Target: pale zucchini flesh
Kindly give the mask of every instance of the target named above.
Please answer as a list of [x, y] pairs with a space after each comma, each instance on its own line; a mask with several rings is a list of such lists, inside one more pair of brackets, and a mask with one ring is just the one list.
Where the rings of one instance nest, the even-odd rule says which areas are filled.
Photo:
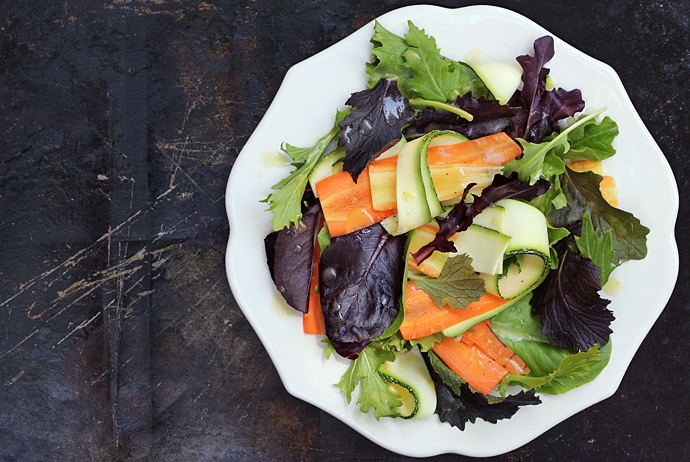
[[403, 147], [407, 142], [403, 136], [398, 142], [390, 148], [379, 155], [376, 159], [383, 159], [394, 156], [399, 155], [399, 154]]
[[511, 199], [503, 199], [496, 204], [504, 209], [505, 216], [504, 233], [510, 236], [510, 241], [505, 251], [504, 262], [510, 262], [509, 266], [493, 274], [485, 270], [479, 274], [485, 279], [485, 287], [488, 292], [506, 299], [513, 299], [530, 291], [542, 282], [548, 272], [550, 263], [550, 245], [546, 218], [539, 210], [524, 202]]
[[309, 177], [309, 182], [315, 197], [319, 197], [315, 185], [320, 181], [342, 170], [342, 165], [341, 161], [344, 157], [346, 152], [344, 148], [337, 148], [319, 161], [312, 171]]
[[472, 258], [472, 266], [475, 271], [484, 273], [493, 274], [501, 273], [503, 270], [503, 261], [505, 253], [511, 239], [508, 235], [499, 232], [479, 225], [472, 224], [466, 230], [456, 234], [455, 246], [457, 250], [457, 254], [466, 254]]
[[484, 210], [473, 219], [473, 224], [497, 231], [505, 234], [505, 222], [506, 218], [505, 213], [505, 209], [499, 205], [492, 205]]
[[421, 172], [421, 165], [419, 151], [423, 138], [418, 138], [404, 145], [398, 156], [396, 184], [396, 200], [398, 211], [398, 235], [407, 232], [429, 222], [432, 218], [427, 201], [424, 183]]
[[435, 133], [433, 132], [424, 137], [421, 145], [419, 154], [420, 158], [420, 166], [421, 174], [424, 185], [427, 202], [430, 214], [432, 218], [437, 216], [444, 212], [444, 209], [439, 199], [434, 186], [428, 161], [428, 147], [430, 142], [434, 139]]
[[392, 389], [399, 395], [403, 403], [401, 407], [396, 410], [404, 419], [423, 419], [433, 415], [436, 408], [436, 394], [434, 385], [423, 358], [417, 346], [410, 349], [395, 353], [396, 357], [395, 361], [384, 363], [379, 369], [379, 374], [392, 385]]

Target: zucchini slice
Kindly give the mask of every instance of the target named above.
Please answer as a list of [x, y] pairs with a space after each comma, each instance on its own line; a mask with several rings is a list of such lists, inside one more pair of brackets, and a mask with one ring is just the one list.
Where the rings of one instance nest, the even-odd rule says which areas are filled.
[[309, 176], [309, 182], [315, 197], [318, 198], [318, 194], [315, 185], [324, 178], [331, 176], [342, 171], [342, 163], [341, 161], [344, 157], [346, 152], [344, 148], [336, 148], [336, 149], [322, 158], [316, 165]]
[[495, 274], [484, 273], [480, 275], [486, 280], [486, 291], [507, 299], [512, 299], [530, 291], [543, 281], [549, 271], [550, 263], [550, 246], [546, 218], [539, 210], [524, 202], [512, 199], [503, 199], [496, 204], [505, 209], [505, 224], [504, 233], [511, 237], [504, 256], [504, 268], [502, 272]]
[[436, 394], [434, 385], [423, 358], [417, 346], [411, 349], [395, 352], [396, 358], [394, 362], [386, 362], [379, 368], [378, 373], [389, 383], [391, 388], [401, 397], [402, 405], [396, 410], [403, 419], [423, 419], [433, 415], [436, 408]]
[[396, 199], [398, 211], [398, 227], [397, 234], [402, 234], [429, 222], [432, 218], [426, 196], [426, 190], [422, 176], [421, 165], [421, 159], [419, 150], [424, 138], [419, 138], [405, 144], [399, 153], [397, 163]]
[[478, 225], [472, 224], [466, 230], [456, 234], [455, 246], [457, 250], [457, 254], [466, 254], [472, 258], [472, 266], [474, 270], [481, 273], [494, 274], [499, 274], [503, 272], [503, 262], [505, 253], [511, 241], [511, 237], [506, 234]]

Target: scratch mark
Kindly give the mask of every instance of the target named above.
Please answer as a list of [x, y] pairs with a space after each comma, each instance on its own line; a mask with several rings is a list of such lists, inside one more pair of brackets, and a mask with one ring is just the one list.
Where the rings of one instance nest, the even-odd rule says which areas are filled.
[[10, 386], [14, 384], [20, 377], [24, 375], [25, 371], [26, 370], [23, 370], [16, 375], [16, 376], [9, 380], [5, 382], [5, 386]]
[[101, 315], [100, 311], [90, 319], [82, 322], [69, 333], [59, 341], [51, 348], [54, 348], [62, 343], [71, 336], [77, 331], [87, 326]]
[[[171, 188], [175, 183], [177, 173], [181, 168], [181, 163], [184, 157], [186, 151], [186, 147], [188, 142], [189, 136], [187, 136], [181, 149], [173, 151], [173, 156], [168, 156], [165, 152], [161, 151], [171, 161], [173, 168], [170, 177], [169, 187]], [[175, 153], [179, 153], [176, 157]]]
[[20, 290], [6, 300], [0, 303], [0, 307], [2, 307], [31, 288], [35, 284], [39, 281], [44, 279], [64, 267], [69, 267], [61, 276], [63, 276], [70, 270], [80, 262], [87, 257], [88, 253], [100, 243], [111, 238], [111, 236], [121, 228], [132, 222], [143, 211], [139, 210], [128, 218], [122, 223], [107, 232], [86, 248], [80, 250], [72, 256], [55, 267], [33, 278], [20, 286]]
[[20, 346], [30, 338], [34, 336], [35, 334], [39, 332], [39, 329], [36, 329], [35, 331], [30, 334], [21, 341], [4, 353], [4, 354], [0, 355], [0, 359], [1, 359], [13, 351]]
[[[206, 327], [212, 320], [218, 312], [219, 312], [226, 308], [221, 304], [219, 308], [212, 313], [205, 316], [205, 322], [192, 338], [186, 343], [186, 346], [190, 346], [199, 335], [204, 331]], [[220, 281], [216, 281], [211, 288], [211, 290], [195, 305], [195, 309], [202, 300], [206, 300], [210, 298], [211, 294], [214, 294], [214, 290]], [[192, 322], [191, 322], [186, 325], [188, 325]]]
[[98, 377], [93, 381], [89, 384], [92, 386], [99, 382], [108, 374], [109, 374], [110, 370], [109, 369], [105, 371]]
[[161, 223], [161, 231], [157, 232], [156, 238], [153, 239], [152, 243], [154, 243], [166, 235], [172, 233], [176, 231], [179, 225], [184, 223], [188, 221], [198, 213], [195, 211], [186, 217], [176, 223], [166, 230], [163, 230], [163, 226]]
[[[162, 149], [161, 152], [165, 157], [169, 159], [172, 164], [176, 167], [175, 174], [179, 171], [195, 186], [201, 192], [213, 203], [216, 203], [224, 197], [224, 195], [217, 199], [215, 199], [205, 190], [187, 173], [185, 169], [180, 166], [179, 162], [173, 157], [164, 151]], [[172, 177], [171, 181], [175, 179]]]

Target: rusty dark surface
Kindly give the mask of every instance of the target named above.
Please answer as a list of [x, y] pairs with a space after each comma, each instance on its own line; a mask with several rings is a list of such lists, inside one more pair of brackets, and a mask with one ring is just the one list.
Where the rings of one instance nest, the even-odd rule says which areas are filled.
[[[233, 299], [222, 264], [229, 229], [224, 208], [225, 185], [234, 160], [269, 105], [289, 67], [331, 45], [386, 11], [418, 1], [219, 1], [141, 0], [16, 2], [0, 1], [0, 461], [81, 460], [250, 460], [255, 461], [410, 460], [380, 448], [334, 418], [287, 394], [263, 347]], [[495, 459], [510, 461], [555, 460], [690, 460], [690, 365], [690, 310], [688, 276], [688, 198], [690, 129], [688, 105], [690, 98], [690, 5], [684, 1], [486, 2], [515, 10], [537, 22], [580, 50], [615, 67], [641, 116], [673, 167], [681, 194], [677, 231], [681, 262], [679, 282], [669, 304], [636, 355], [619, 389], [611, 398], [577, 414], [525, 446]], [[457, 455], [441, 455], [431, 461], [467, 460]], [[472, 2], [438, 1], [441, 6], [461, 6]]]

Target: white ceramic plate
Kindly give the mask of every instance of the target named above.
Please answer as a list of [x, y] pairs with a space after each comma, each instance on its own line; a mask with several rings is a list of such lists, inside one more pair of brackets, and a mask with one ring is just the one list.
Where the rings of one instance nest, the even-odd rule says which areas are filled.
[[[614, 394], [635, 352], [668, 301], [674, 287], [678, 270], [678, 253], [673, 234], [678, 207], [678, 189], [668, 163], [632, 105], [618, 76], [610, 67], [587, 56], [555, 37], [555, 57], [548, 65], [557, 86], [581, 89], [588, 110], [607, 107], [606, 113], [619, 124], [620, 134], [615, 143], [618, 154], [605, 162], [605, 171], [616, 178], [621, 208], [633, 212], [651, 231], [648, 237], [648, 256], [644, 260], [625, 263], [613, 273], [625, 283], [622, 293], [614, 297], [610, 307], [615, 314], [612, 355], [608, 366], [595, 381], [560, 396], [541, 395], [542, 405], [524, 407], [511, 419], [492, 424], [481, 421], [467, 426], [465, 432], [439, 422], [436, 416], [421, 421], [394, 419], [375, 420], [373, 416], [362, 414], [354, 403], [350, 406], [334, 384], [339, 381], [348, 363], [334, 356], [326, 362], [320, 337], [302, 334], [301, 316], [286, 309], [272, 282], [265, 261], [263, 239], [271, 230], [271, 215], [261, 201], [271, 192], [271, 186], [290, 172], [290, 166], [275, 166], [275, 155], [283, 141], [298, 146], [310, 146], [331, 128], [336, 109], [341, 108], [351, 93], [367, 88], [364, 63], [369, 60], [373, 21], [347, 38], [290, 69], [271, 106], [241, 152], [231, 172], [226, 199], [230, 228], [226, 267], [232, 292], [272, 359], [288, 392], [330, 413], [376, 443], [392, 451], [411, 456], [429, 456], [447, 452], [486, 458], [518, 448], [572, 415]], [[403, 36], [409, 19], [435, 37], [443, 55], [462, 61], [475, 47], [481, 48], [483, 60], [512, 60], [520, 54], [533, 54], [533, 40], [550, 33], [522, 16], [501, 8], [480, 6], [452, 9], [428, 6], [412, 6], [396, 10], [377, 18], [386, 29]]]

